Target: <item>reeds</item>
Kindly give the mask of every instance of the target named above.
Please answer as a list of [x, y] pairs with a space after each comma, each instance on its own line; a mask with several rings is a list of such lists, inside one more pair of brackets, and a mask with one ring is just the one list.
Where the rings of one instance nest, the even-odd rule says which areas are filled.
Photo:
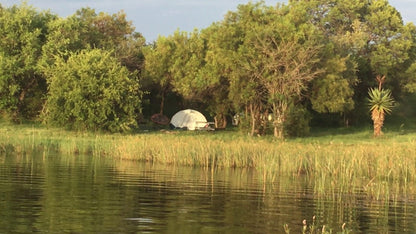
[[[352, 133], [348, 143], [334, 141], [327, 138], [288, 141], [284, 142], [261, 138], [255, 138], [239, 135], [235, 132], [227, 133], [207, 133], [163, 132], [144, 133], [131, 135], [81, 133], [31, 126], [24, 126], [0, 125], [0, 153], [4, 155], [32, 151], [52, 152], [71, 155], [86, 154], [101, 157], [110, 157], [116, 159], [145, 161], [150, 163], [193, 166], [212, 169], [220, 167], [253, 168], [263, 175], [263, 180], [272, 182], [279, 176], [307, 176], [314, 184], [315, 192], [335, 196], [340, 192], [355, 192], [350, 190], [359, 187], [375, 199], [389, 199], [411, 189], [410, 182], [416, 181], [416, 146], [415, 135], [386, 137], [380, 140], [371, 139], [356, 141]], [[393, 187], [400, 184], [400, 188]], [[385, 183], [389, 184], [387, 189]]]
[[[319, 234], [317, 233], [328, 234], [333, 233], [333, 230], [327, 227], [325, 226], [327, 225], [322, 225], [322, 228], [318, 228], [318, 226], [316, 222], [316, 216], [313, 216], [312, 219], [312, 223], [308, 224], [307, 220], [305, 218], [302, 222], [302, 229], [301, 233], [304, 234]], [[346, 223], [343, 223], [341, 227], [341, 232], [337, 232], [335, 233], [347, 234], [353, 232], [347, 228], [346, 227]], [[284, 230], [286, 234], [288, 234], [290, 233], [290, 229], [288, 224], [284, 224], [283, 227]]]

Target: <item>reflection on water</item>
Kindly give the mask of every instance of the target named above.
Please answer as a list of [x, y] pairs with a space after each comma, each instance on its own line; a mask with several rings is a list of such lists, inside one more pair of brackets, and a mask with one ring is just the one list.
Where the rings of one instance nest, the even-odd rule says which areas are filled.
[[142, 163], [95, 158], [87, 156], [40, 155], [22, 155], [0, 156], [0, 233], [29, 233], [33, 232], [46, 233], [243, 233], [284, 233], [283, 225], [287, 223], [292, 233], [300, 233], [302, 228], [302, 220], [306, 218], [310, 222], [315, 214], [318, 229], [325, 225], [335, 233], [341, 230], [343, 222], [354, 233], [416, 233], [414, 201], [399, 199], [393, 202], [379, 202], [371, 200], [362, 192], [362, 188], [357, 188], [355, 193], [336, 193], [328, 196], [316, 195], [313, 184], [307, 177], [278, 178], [272, 183], [262, 183], [262, 176], [252, 170], [234, 169], [217, 169], [213, 171], [199, 168], [161, 166]]

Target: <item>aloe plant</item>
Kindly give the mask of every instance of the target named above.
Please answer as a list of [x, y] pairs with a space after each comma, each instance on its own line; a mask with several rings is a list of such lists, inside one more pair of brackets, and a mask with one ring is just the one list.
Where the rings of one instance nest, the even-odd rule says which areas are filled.
[[375, 138], [383, 134], [381, 130], [383, 126], [386, 114], [390, 114], [392, 111], [394, 104], [394, 99], [392, 98], [391, 91], [387, 89], [379, 89], [371, 88], [368, 93], [369, 94], [369, 98], [368, 98], [370, 109], [372, 120], [373, 120], [374, 134]]

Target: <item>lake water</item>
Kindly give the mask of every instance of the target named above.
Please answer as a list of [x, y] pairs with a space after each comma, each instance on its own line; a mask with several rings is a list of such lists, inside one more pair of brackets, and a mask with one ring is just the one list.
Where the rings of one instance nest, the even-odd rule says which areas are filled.
[[284, 233], [284, 225], [287, 224], [291, 233], [302, 233], [302, 222], [305, 218], [308, 224], [312, 224], [312, 216], [316, 217], [316, 228], [321, 229], [324, 224], [327, 231], [340, 232], [342, 224], [353, 233], [416, 233], [416, 216], [415, 202], [407, 199], [398, 199], [393, 202], [382, 202], [370, 200], [358, 187], [355, 193], [331, 195], [327, 196], [315, 194], [313, 186], [306, 177], [277, 178], [272, 182], [263, 182], [262, 176], [253, 170], [233, 169], [217, 169], [213, 171], [199, 168], [164, 166], [135, 162], [113, 160], [88, 156], [72, 156], [38, 154], [34, 155], [0, 155], [0, 233], [242, 233]]

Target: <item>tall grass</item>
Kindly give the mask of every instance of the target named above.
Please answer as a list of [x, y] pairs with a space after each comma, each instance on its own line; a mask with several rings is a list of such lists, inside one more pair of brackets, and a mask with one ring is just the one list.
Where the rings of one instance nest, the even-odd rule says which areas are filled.
[[[387, 135], [380, 139], [371, 139], [371, 131], [364, 131], [337, 136], [333, 135], [317, 136], [309, 138], [286, 141], [276, 141], [271, 138], [252, 138], [235, 132], [205, 133], [173, 132], [156, 132], [127, 135], [117, 134], [100, 134], [71, 132], [58, 129], [50, 129], [33, 125], [19, 126], [3, 124], [0, 127], [0, 154], [4, 155], [33, 151], [52, 152], [71, 155], [88, 154], [95, 156], [127, 160], [137, 160], [160, 164], [195, 166], [213, 169], [221, 167], [253, 168], [263, 174], [264, 181], [274, 181], [277, 176], [307, 176], [314, 182], [315, 190], [321, 193], [335, 195], [341, 191], [348, 192], [354, 188], [360, 187], [376, 199], [384, 199], [387, 191], [393, 190], [392, 195], [389, 191], [388, 199], [398, 194], [397, 190], [403, 193], [403, 187], [407, 191], [416, 180], [416, 134], [401, 135], [394, 133]], [[400, 188], [386, 187], [385, 183], [400, 185]]]

